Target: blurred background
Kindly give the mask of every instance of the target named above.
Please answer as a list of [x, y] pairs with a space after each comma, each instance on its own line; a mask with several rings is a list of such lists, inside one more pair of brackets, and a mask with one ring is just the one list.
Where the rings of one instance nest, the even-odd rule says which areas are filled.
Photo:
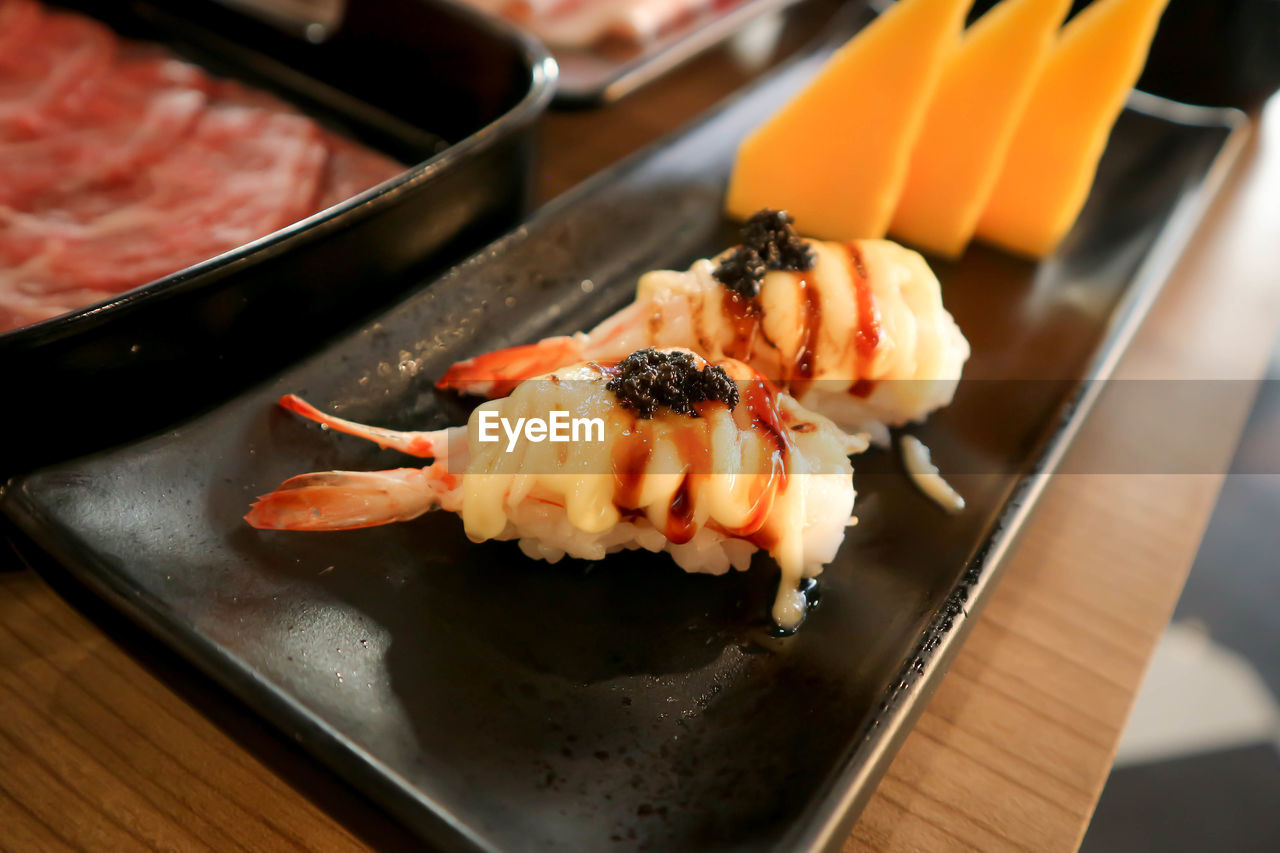
[[[1274, 470], [1280, 455], [1280, 340], [1248, 424], [1181, 599], [1149, 669], [1110, 776], [1082, 846], [1085, 853], [1124, 851], [1280, 850], [1280, 580], [1280, 475], [1255, 473]], [[1275, 0], [1172, 0], [1139, 87], [1192, 103], [1232, 105], [1249, 111], [1255, 120], [1259, 145], [1278, 145], [1275, 102], [1264, 113], [1262, 107], [1280, 83], [1280, 3]], [[1258, 211], [1272, 222], [1280, 240], [1280, 206], [1268, 204]], [[1188, 31], [1206, 34], [1200, 42], [1171, 36]]]
[[1280, 598], [1280, 475], [1254, 473], [1274, 469], [1280, 454], [1280, 349], [1278, 345], [1191, 573], [1172, 620], [1156, 652], [1082, 848], [1085, 853], [1148, 851], [1274, 851], [1280, 848]]

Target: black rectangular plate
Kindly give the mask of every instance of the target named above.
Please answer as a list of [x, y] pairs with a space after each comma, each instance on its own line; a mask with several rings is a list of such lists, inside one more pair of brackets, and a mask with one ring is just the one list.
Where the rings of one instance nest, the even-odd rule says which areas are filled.
[[[231, 251], [73, 312], [0, 335], [0, 370], [5, 376], [5, 404], [23, 417], [17, 439], [0, 446], [0, 477], [147, 434], [239, 393], [411, 290], [427, 270], [440, 271], [520, 221], [531, 197], [536, 121], [551, 98], [555, 67], [541, 46], [472, 9], [424, 0], [362, 0], [351, 5], [341, 27], [317, 44], [205, 0], [78, 0], [64, 4], [100, 19], [124, 37], [160, 43], [209, 70], [274, 92], [305, 110], [329, 127], [410, 164], [396, 176], [354, 197]], [[88, 411], [111, 411], [90, 431], [81, 425]]]
[[399, 526], [324, 535], [253, 531], [240, 520], [253, 498], [300, 471], [394, 468], [406, 460], [351, 437], [327, 433], [273, 405], [287, 391], [348, 417], [393, 427], [431, 428], [462, 421], [466, 409], [431, 388], [450, 361], [495, 347], [587, 327], [630, 299], [638, 274], [712, 254], [734, 237], [720, 210], [724, 183], [737, 140], [814, 72], [816, 57], [790, 67], [704, 121], [570, 193], [521, 228], [319, 355], [201, 418], [142, 442], [38, 472], [8, 485], [1, 506], [29, 540], [206, 671], [431, 841], [452, 849], [813, 849], [837, 847], [990, 591], [1010, 542], [1092, 400], [1090, 377], [1105, 376], [1164, 278], [1242, 135], [1237, 113], [1184, 107], [1137, 94], [1114, 132], [1086, 211], [1058, 255], [1038, 266], [977, 246], [956, 263], [936, 263], [948, 304], [974, 347], [956, 402], [917, 432], [951, 468], [970, 505], [960, 516], [946, 516], [907, 484], [892, 454], [876, 451], [855, 459], [860, 522], [821, 579], [821, 602], [794, 637], [774, 637], [767, 621], [777, 570], [760, 558], [749, 572], [717, 577], [683, 575], [665, 556], [626, 553], [599, 564], [531, 562], [511, 544], [468, 544], [457, 518], [439, 512]]

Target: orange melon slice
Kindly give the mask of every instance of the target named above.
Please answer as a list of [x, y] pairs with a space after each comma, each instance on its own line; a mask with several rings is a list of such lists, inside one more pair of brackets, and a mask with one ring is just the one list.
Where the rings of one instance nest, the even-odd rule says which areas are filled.
[[978, 237], [1012, 251], [1039, 258], [1051, 253], [1074, 223], [1086, 199], [1111, 129], [1142, 69], [1159, 20], [1168, 0], [1096, 0], [1067, 23], [1036, 85], [1014, 136], [996, 184], [978, 223]]
[[971, 0], [901, 0], [838, 50], [822, 67], [812, 82], [740, 144], [725, 203], [729, 215], [744, 219], [763, 207], [787, 210], [795, 219], [798, 232], [814, 237], [833, 240], [884, 236], [906, 175], [911, 148], [944, 65], [955, 50]]
[[944, 70], [913, 151], [907, 177], [889, 230], [897, 237], [925, 250], [948, 256], [959, 255], [970, 240], [997, 179], [1011, 141], [1038, 78], [1053, 49], [1058, 30], [1070, 7], [1070, 0], [1003, 0], [969, 28]]

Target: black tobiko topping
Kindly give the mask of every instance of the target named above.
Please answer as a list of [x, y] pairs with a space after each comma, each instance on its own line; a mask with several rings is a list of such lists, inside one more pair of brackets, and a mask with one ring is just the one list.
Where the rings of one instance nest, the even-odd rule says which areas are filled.
[[784, 211], [777, 211], [766, 208], [753, 215], [742, 229], [743, 245], [757, 251], [769, 270], [794, 271], [806, 271], [812, 269], [815, 263], [815, 257], [807, 242], [796, 234], [792, 227], [794, 219]]
[[750, 299], [758, 295], [766, 271], [771, 270], [800, 272], [812, 269], [816, 259], [807, 242], [796, 234], [792, 228], [793, 218], [785, 212], [765, 208], [753, 215], [747, 222], [741, 232], [743, 243], [724, 259], [714, 272], [715, 277], [727, 288]]
[[614, 393], [624, 407], [635, 410], [640, 417], [652, 418], [659, 408], [664, 406], [678, 414], [695, 415], [692, 404], [705, 401], [723, 401], [731, 410], [739, 403], [739, 393], [736, 385], [720, 366], [708, 365], [700, 369], [694, 357], [688, 352], [660, 352], [651, 348], [633, 353], [617, 365], [617, 373], [605, 386]]
[[758, 253], [744, 246], [739, 246], [721, 262], [714, 272], [715, 278], [723, 284], [726, 288], [747, 298], [753, 298], [758, 295], [766, 270], [765, 264]]

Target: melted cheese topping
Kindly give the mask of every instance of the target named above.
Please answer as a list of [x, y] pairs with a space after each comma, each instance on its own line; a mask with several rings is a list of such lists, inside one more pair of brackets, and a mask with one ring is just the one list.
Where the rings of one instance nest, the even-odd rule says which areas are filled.
[[[852, 471], [847, 455], [865, 448], [865, 443], [841, 433], [829, 420], [802, 409], [795, 401], [771, 388], [746, 365], [725, 361], [722, 365], [739, 383], [743, 399], [732, 412], [721, 402], [698, 403], [699, 418], [664, 411], [650, 419], [639, 418], [606, 389], [607, 369], [594, 364], [578, 365], [519, 385], [510, 396], [478, 406], [468, 424], [469, 463], [462, 484], [461, 514], [467, 535], [475, 541], [511, 537], [508, 527], [520, 503], [532, 501], [562, 508], [570, 525], [588, 534], [609, 530], [624, 520], [651, 525], [673, 543], [689, 542], [704, 527], [768, 550], [783, 572], [775, 618], [783, 627], [795, 627], [803, 613], [792, 606], [801, 578], [817, 575], [837, 550], [853, 507]], [[506, 442], [480, 442], [480, 412], [493, 411], [513, 424], [518, 418], [546, 418], [552, 410], [568, 411], [571, 417], [599, 417], [604, 419], [604, 440], [562, 443], [518, 441], [509, 453]]]
[[905, 468], [918, 488], [927, 496], [949, 513], [955, 514], [963, 510], [966, 504], [964, 499], [941, 475], [938, 468], [932, 462], [929, 449], [914, 436], [904, 434], [900, 443]]

